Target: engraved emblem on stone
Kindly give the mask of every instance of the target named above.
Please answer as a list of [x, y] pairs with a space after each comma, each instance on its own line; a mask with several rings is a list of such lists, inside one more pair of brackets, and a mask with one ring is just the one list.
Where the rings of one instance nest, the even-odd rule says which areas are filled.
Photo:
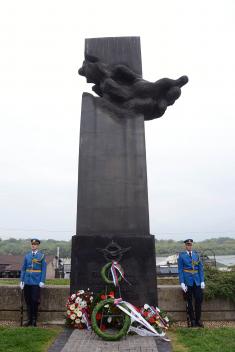
[[115, 242], [112, 240], [105, 248], [101, 249], [102, 248], [97, 248], [97, 251], [101, 252], [104, 256], [104, 258], [108, 261], [117, 260], [115, 261], [120, 261], [122, 258], [124, 253], [125, 253], [131, 249], [131, 247], [123, 248]]

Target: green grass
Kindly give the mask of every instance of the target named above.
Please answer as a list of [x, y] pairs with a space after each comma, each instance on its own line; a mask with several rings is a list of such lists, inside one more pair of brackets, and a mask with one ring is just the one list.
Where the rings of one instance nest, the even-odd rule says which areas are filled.
[[[70, 285], [70, 280], [68, 279], [50, 279], [46, 280], [46, 285]], [[19, 279], [0, 279], [0, 285], [19, 285]]]
[[235, 352], [235, 329], [227, 327], [225, 328], [211, 328], [199, 329], [177, 328], [172, 330], [169, 334], [169, 336], [171, 339], [173, 347], [173, 352], [229, 352]]
[[21, 328], [11, 327], [13, 328], [5, 327], [0, 327], [0, 352], [46, 352], [51, 344], [52, 344], [57, 336], [61, 330], [60, 328], [54, 329], [50, 328], [44, 329], [46, 328]]

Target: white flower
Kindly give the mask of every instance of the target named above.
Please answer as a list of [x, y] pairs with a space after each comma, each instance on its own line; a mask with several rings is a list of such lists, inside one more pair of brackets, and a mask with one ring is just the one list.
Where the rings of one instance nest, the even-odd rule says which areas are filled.
[[76, 294], [72, 294], [71, 297], [72, 301], [73, 300], [76, 298]]
[[75, 309], [75, 304], [71, 304], [69, 308], [71, 311]]
[[169, 318], [166, 316], [165, 315], [164, 320], [167, 322], [169, 322]]
[[146, 305], [145, 303], [144, 308], [146, 311], [149, 307], [149, 305], [147, 304]]
[[86, 320], [85, 322], [84, 317], [82, 317], [81, 321], [82, 323], [86, 323]]
[[103, 307], [105, 308], [109, 308], [109, 304], [107, 304]]
[[78, 311], [77, 316], [80, 317], [82, 316], [82, 312], [80, 311]]
[[107, 320], [108, 323], [111, 323], [112, 319], [112, 317], [110, 315]]
[[90, 302], [93, 302], [93, 296], [90, 297]]
[[75, 301], [77, 303], [79, 303], [83, 300], [79, 297], [77, 297]]
[[67, 315], [70, 315], [70, 312], [72, 311], [68, 310], [67, 311]]
[[85, 301], [81, 301], [80, 304], [81, 308], [83, 308], [87, 307], [87, 303]]
[[75, 318], [75, 323], [77, 324], [81, 322], [81, 320], [77, 318], [76, 320]]
[[75, 314], [72, 314], [70, 317], [71, 320], [75, 320], [76, 316]]
[[79, 289], [78, 294], [83, 294], [84, 292], [84, 290], [80, 290]]

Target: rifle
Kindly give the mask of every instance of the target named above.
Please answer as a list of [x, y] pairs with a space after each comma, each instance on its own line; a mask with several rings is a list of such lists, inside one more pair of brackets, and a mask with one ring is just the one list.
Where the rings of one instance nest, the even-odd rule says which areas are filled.
[[189, 314], [188, 301], [187, 292], [182, 291], [183, 295], [183, 298], [186, 303], [186, 310], [187, 326], [190, 327], [191, 327], [191, 323]]
[[21, 290], [21, 294], [20, 305], [20, 325], [22, 328], [23, 324], [23, 301], [24, 295], [23, 290]]

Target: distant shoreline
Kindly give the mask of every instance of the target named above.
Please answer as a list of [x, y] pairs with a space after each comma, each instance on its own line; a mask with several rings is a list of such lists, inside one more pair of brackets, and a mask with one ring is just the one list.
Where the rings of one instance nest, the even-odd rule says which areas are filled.
[[[230, 266], [235, 265], [235, 254], [231, 255], [216, 255], [215, 258], [217, 262], [223, 264], [227, 266]], [[156, 262], [157, 266], [160, 262], [165, 261], [163, 260], [169, 257], [167, 256], [156, 256]], [[209, 256], [209, 258], [213, 259], [213, 256]]]

